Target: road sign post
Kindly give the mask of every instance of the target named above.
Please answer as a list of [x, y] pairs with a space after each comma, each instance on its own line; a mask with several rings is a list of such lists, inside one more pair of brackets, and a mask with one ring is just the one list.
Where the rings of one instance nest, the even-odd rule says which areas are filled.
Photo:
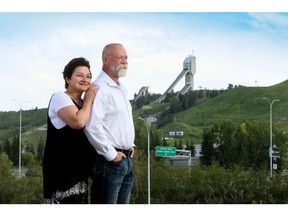
[[280, 158], [280, 152], [279, 148], [278, 148], [274, 146], [273, 145], [272, 149], [271, 153], [270, 153], [273, 159], [274, 158]]

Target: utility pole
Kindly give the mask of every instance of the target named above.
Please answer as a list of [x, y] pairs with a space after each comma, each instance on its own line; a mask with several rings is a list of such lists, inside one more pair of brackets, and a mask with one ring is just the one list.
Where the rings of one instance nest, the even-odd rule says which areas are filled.
[[274, 176], [273, 175], [272, 166], [272, 150], [273, 142], [272, 138], [273, 140], [272, 133], [272, 107], [274, 102], [281, 101], [278, 99], [274, 99], [271, 103], [270, 100], [268, 98], [264, 97], [265, 98], [261, 98], [268, 101], [270, 108], [270, 146], [269, 150], [270, 162], [270, 177]]
[[148, 171], [148, 204], [150, 204], [150, 195], [151, 197], [150, 192], [150, 133], [149, 126], [147, 122], [147, 121], [140, 117], [137, 118], [143, 121], [144, 121], [145, 124], [147, 129], [147, 137], [148, 135], [147, 139], [148, 149], [147, 155], [148, 159], [147, 161], [148, 161], [147, 167]]
[[22, 131], [21, 132], [22, 128], [22, 107], [24, 103], [28, 102], [30, 101], [26, 101], [22, 103], [21, 103], [14, 99], [13, 100], [14, 102], [15, 100], [16, 104], [17, 102], [20, 108], [19, 112], [20, 112], [19, 130], [19, 167], [18, 171], [20, 176], [21, 174], [21, 158], [22, 152], [21, 141], [22, 143], [21, 139]]

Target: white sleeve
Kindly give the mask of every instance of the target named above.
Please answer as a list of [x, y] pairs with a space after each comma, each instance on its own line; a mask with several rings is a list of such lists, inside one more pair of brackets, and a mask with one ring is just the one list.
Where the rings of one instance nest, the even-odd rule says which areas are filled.
[[52, 96], [49, 107], [48, 114], [50, 118], [53, 125], [58, 129], [62, 128], [67, 124], [58, 116], [57, 112], [62, 108], [67, 106], [74, 105], [73, 101], [72, 100], [68, 95], [63, 92], [57, 92]]
[[113, 160], [116, 157], [117, 153], [110, 140], [107, 138], [105, 129], [106, 130], [108, 130], [104, 127], [104, 123], [105, 111], [107, 109], [106, 105], [107, 101], [105, 101], [105, 93], [104, 95], [102, 90], [101, 92], [101, 87], [100, 87], [94, 100], [92, 107], [90, 118], [84, 129], [84, 131], [88, 139], [92, 146], [96, 149], [97, 153], [105, 157], [106, 160], [109, 161]]

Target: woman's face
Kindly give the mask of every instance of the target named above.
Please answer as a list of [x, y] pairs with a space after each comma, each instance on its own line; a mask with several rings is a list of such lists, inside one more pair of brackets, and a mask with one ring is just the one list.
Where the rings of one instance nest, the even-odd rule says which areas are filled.
[[71, 77], [72, 78], [66, 78], [66, 83], [67, 81], [68, 85], [67, 89], [79, 92], [83, 92], [87, 90], [90, 87], [91, 83], [91, 79], [92, 77], [89, 68], [85, 66], [80, 66], [76, 67]]

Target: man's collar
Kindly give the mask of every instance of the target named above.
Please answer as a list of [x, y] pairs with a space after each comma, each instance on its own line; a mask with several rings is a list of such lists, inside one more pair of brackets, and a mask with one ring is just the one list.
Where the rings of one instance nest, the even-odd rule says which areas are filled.
[[111, 78], [111, 76], [110, 78], [106, 72], [102, 70], [100, 75], [105, 81], [109, 86], [120, 87], [121, 85], [120, 81], [118, 81], [118, 86]]

